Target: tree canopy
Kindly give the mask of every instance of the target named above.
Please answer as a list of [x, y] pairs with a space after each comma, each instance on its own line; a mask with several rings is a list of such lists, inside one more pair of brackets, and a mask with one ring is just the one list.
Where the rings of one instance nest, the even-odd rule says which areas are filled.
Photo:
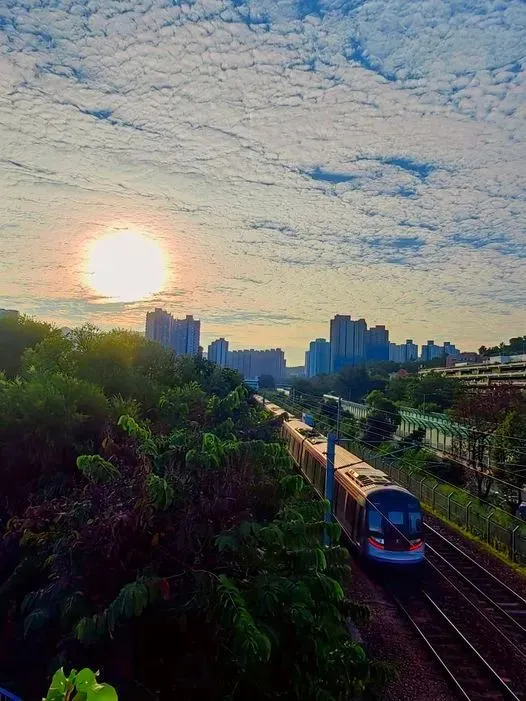
[[[369, 663], [361, 646], [349, 638], [347, 622], [366, 614], [344, 595], [349, 573], [337, 526], [323, 521], [323, 506], [292, 470], [290, 459], [277, 439], [279, 423], [253, 403], [238, 374], [198, 358], [178, 358], [135, 333], [119, 330], [103, 333], [87, 325], [68, 336], [21, 320], [17, 356], [7, 353], [0, 361], [6, 373], [0, 381], [0, 527], [0, 642], [2, 661], [0, 684], [27, 698], [40, 698], [56, 669], [100, 669], [104, 679], [125, 700], [203, 699], [231, 701], [285, 699], [346, 701], [362, 695], [384, 676], [383, 668]], [[27, 328], [36, 329], [32, 343], [27, 341]], [[321, 547], [324, 533], [329, 536], [330, 546]], [[72, 671], [70, 685], [79, 681]]]

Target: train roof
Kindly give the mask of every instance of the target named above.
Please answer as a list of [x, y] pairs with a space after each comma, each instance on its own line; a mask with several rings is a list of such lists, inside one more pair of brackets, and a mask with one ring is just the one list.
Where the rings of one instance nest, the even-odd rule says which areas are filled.
[[[410, 494], [406, 489], [393, 482], [388, 475], [372, 466], [359, 457], [338, 444], [335, 448], [335, 479], [344, 486], [349, 485], [359, 489], [366, 497], [381, 489], [389, 488], [394, 491]], [[310, 452], [318, 454], [322, 459], [326, 461], [327, 451], [327, 438], [308, 425], [296, 418], [292, 418], [284, 422], [286, 426], [301, 436]]]

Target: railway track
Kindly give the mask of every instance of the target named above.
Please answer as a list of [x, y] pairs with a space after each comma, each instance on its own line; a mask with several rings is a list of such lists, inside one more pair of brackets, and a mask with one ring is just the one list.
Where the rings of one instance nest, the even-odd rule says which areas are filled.
[[526, 600], [441, 534], [425, 523], [426, 557], [429, 563], [439, 570], [462, 592], [499, 633], [502, 638], [526, 661]]
[[444, 612], [440, 606], [429, 593], [422, 589], [416, 591], [394, 586], [389, 588], [399, 608], [411, 624], [447, 675], [461, 698], [471, 701], [522, 701], [523, 697], [515, 693], [509, 685], [508, 680], [502, 678], [498, 673], [473, 646]]

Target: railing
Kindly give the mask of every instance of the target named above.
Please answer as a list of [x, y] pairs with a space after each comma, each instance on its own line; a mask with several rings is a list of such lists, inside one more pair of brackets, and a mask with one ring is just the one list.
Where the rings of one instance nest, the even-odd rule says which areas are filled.
[[504, 553], [515, 562], [526, 565], [526, 524], [502, 510], [479, 500], [463, 490], [420, 470], [405, 468], [354, 441], [349, 447], [352, 452], [375, 467], [387, 473], [393, 481], [405, 487], [420, 499], [422, 504], [443, 518], [454, 523], [489, 544], [496, 550]]
[[[365, 446], [359, 441], [354, 440], [346, 444], [346, 448], [366, 462], [388, 474], [393, 481], [405, 487], [419, 498], [422, 504], [441, 517], [454, 523], [490, 545], [496, 550], [503, 553], [510, 559], [522, 565], [526, 565], [526, 523], [503, 510], [479, 499], [469, 492], [436, 477], [430, 473], [423, 470], [400, 465], [396, 459], [391, 459]], [[301, 413], [302, 409], [286, 398], [282, 397], [277, 400], [285, 408], [292, 413]]]

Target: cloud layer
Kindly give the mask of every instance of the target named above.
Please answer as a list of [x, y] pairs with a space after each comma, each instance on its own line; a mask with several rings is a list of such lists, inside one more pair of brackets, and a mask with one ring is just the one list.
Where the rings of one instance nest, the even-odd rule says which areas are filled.
[[[295, 363], [310, 338], [327, 332], [329, 316], [340, 312], [389, 325], [393, 339], [449, 338], [466, 347], [505, 339], [524, 330], [526, 290], [526, 111], [525, 86], [526, 4], [520, 0], [235, 0], [206, 0], [191, 3], [174, 0], [12, 0], [0, 8], [0, 306], [13, 306], [68, 324], [90, 319], [105, 326], [117, 323], [142, 327], [144, 310], [155, 304], [202, 316], [205, 341], [216, 334], [229, 336], [235, 345], [284, 346]], [[166, 252], [171, 274], [169, 285], [158, 300], [124, 305], [107, 304], [86, 288], [82, 273], [87, 243], [114, 226], [142, 227], [156, 237]]]

